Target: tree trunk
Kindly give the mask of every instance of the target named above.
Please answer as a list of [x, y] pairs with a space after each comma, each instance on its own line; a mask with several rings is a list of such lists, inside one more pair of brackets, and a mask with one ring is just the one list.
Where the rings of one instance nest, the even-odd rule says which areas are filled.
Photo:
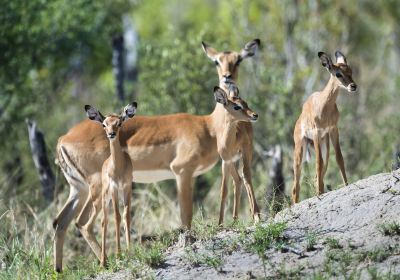
[[113, 72], [115, 79], [116, 87], [116, 91], [118, 99], [123, 103], [125, 102], [124, 89], [124, 40], [122, 35], [118, 35], [120, 36], [115, 37], [112, 42], [113, 47], [112, 62]]
[[28, 133], [31, 150], [34, 163], [38, 171], [40, 180], [42, 187], [42, 192], [44, 197], [48, 202], [52, 201], [54, 195], [55, 183], [55, 177], [50, 166], [49, 161], [47, 155], [46, 146], [44, 138], [44, 134], [37, 128], [36, 122], [28, 119], [26, 121], [28, 128]]
[[269, 210], [273, 212], [277, 212], [283, 208], [285, 199], [285, 183], [283, 173], [283, 161], [282, 150], [281, 146], [278, 144], [265, 153], [264, 151], [264, 155], [271, 158], [271, 164], [269, 170], [269, 177], [271, 181], [269, 186], [266, 191], [266, 195], [267, 205], [270, 205]]

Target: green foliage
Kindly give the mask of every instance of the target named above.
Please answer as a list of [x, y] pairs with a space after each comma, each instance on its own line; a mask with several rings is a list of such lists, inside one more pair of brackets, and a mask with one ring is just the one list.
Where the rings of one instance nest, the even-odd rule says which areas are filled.
[[306, 246], [306, 250], [309, 251], [315, 250], [315, 245], [316, 245], [318, 240], [318, 236], [316, 232], [310, 231], [308, 232], [307, 232], [304, 238], [305, 238]]
[[384, 224], [380, 224], [378, 227], [379, 231], [384, 235], [392, 236], [396, 235], [400, 235], [400, 223], [394, 221], [392, 222], [386, 223]]
[[338, 239], [329, 237], [327, 239], [326, 237], [325, 243], [328, 245], [329, 249], [341, 249], [343, 247], [340, 243]]
[[185, 247], [185, 260], [193, 266], [199, 266], [203, 265], [211, 267], [217, 270], [219, 270], [223, 264], [222, 256], [215, 253], [216, 252], [210, 253], [203, 253], [196, 251], [191, 247], [187, 247], [186, 249]]
[[153, 242], [145, 246], [141, 246], [139, 245], [134, 247], [134, 250], [135, 258], [141, 262], [146, 264], [152, 267], [156, 267], [161, 265], [164, 262], [163, 251], [162, 251], [164, 247], [163, 244], [157, 242]]
[[[2, 2], [0, 33], [0, 136], [3, 141], [0, 147], [0, 194], [6, 208], [15, 203], [27, 202], [38, 213], [48, 206], [42, 198], [37, 174], [32, 161], [24, 120], [29, 117], [36, 119], [46, 138], [50, 162], [54, 162], [54, 152], [57, 138], [65, 133], [72, 125], [85, 117], [81, 106], [90, 103], [108, 112], [121, 107], [115, 97], [111, 65], [111, 39], [123, 30], [122, 20], [124, 16], [134, 21], [139, 36], [138, 81], [129, 87], [128, 96], [135, 95], [139, 104], [139, 113], [148, 115], [184, 112], [208, 115], [214, 108], [212, 89], [218, 82], [215, 66], [201, 50], [201, 41], [205, 41], [218, 50], [240, 50], [251, 38], [261, 38], [262, 46], [257, 55], [240, 63], [238, 85], [242, 96], [259, 115], [259, 121], [254, 124], [254, 156], [252, 174], [257, 201], [261, 202], [269, 181], [267, 171], [270, 162], [261, 156], [262, 151], [279, 142], [284, 150], [284, 174], [287, 186], [291, 186], [292, 170], [293, 129], [304, 101], [310, 94], [323, 88], [329, 76], [321, 66], [316, 53], [322, 50], [332, 55], [339, 48], [346, 54], [360, 91], [353, 96], [341, 91], [337, 104], [341, 115], [339, 123], [342, 150], [350, 182], [368, 175], [390, 170], [393, 146], [399, 142], [400, 118], [398, 91], [400, 79], [397, 69], [400, 61], [398, 24], [400, 17], [397, 1], [323, 1], [299, 3], [295, 1], [266, 1], [160, 0], [138, 1], [118, 0], [106, 1], [16, 0]], [[167, 187], [173, 183], [142, 188], [149, 191], [134, 202], [138, 210], [149, 201], [143, 198], [161, 196], [165, 193], [153, 191], [159, 187], [164, 188], [167, 199], [151, 206], [144, 217], [138, 215], [140, 221], [151, 218], [148, 228], [169, 227], [168, 221], [156, 221], [160, 213], [167, 217], [170, 210], [176, 216], [175, 189]], [[199, 206], [212, 218], [217, 213], [219, 197], [217, 184], [220, 171], [218, 167], [198, 179], [195, 191]], [[1, 252], [8, 255], [6, 264], [19, 263], [22, 270], [36, 259], [50, 266], [52, 229], [47, 229], [44, 244], [36, 255], [18, 244]], [[201, 223], [193, 223], [195, 237], [204, 240], [211, 238], [217, 231], [216, 222], [205, 217]], [[66, 244], [67, 260], [74, 260], [74, 254], [84, 255], [90, 252], [85, 243], [74, 238], [71, 230], [67, 237], [74, 245]], [[311, 161], [302, 184], [302, 199], [315, 195], [314, 178], [314, 160]], [[325, 182], [335, 188], [342, 184], [334, 157], [332, 152]], [[53, 166], [57, 176], [61, 201], [65, 199], [67, 188], [59, 170]], [[20, 228], [17, 235], [2, 231], [3, 245], [22, 238]], [[398, 235], [398, 224], [379, 228], [383, 234]], [[60, 205], [51, 204], [53, 211], [42, 222], [49, 227]], [[240, 220], [249, 221], [247, 201], [243, 199]], [[175, 233], [158, 242], [169, 244], [177, 239]], [[272, 241], [262, 240], [260, 232], [259, 248], [260, 252]], [[27, 207], [22, 206], [16, 215], [31, 215]], [[149, 251], [151, 263], [158, 258], [157, 249]], [[328, 241], [328, 246], [334, 249], [338, 244]], [[78, 266], [72, 261], [71, 269], [78, 270]], [[19, 275], [14, 268], [6, 273]], [[51, 277], [45, 268], [41, 275]]]
[[265, 225], [259, 224], [258, 223], [256, 227], [250, 238], [250, 239], [246, 245], [249, 250], [254, 252], [258, 254], [261, 259], [265, 260], [265, 251], [275, 246], [279, 248], [284, 240], [282, 235], [284, 230], [286, 229], [286, 223], [278, 223], [272, 222]]

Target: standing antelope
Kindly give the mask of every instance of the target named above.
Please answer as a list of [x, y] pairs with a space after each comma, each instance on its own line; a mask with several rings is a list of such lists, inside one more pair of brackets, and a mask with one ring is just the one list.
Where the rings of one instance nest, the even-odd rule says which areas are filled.
[[[357, 86], [352, 78], [352, 70], [348, 65], [345, 56], [340, 52], [336, 50], [336, 64], [333, 64], [331, 58], [323, 52], [318, 53], [322, 66], [326, 68], [330, 74], [330, 78], [324, 89], [320, 92], [313, 93], [306, 101], [303, 106], [302, 112], [296, 123], [294, 131], [294, 161], [293, 165], [294, 173], [294, 181], [292, 191], [292, 199], [295, 204], [299, 201], [300, 178], [301, 174], [301, 167], [303, 156], [303, 152], [307, 152], [307, 145], [309, 144], [314, 146], [316, 154], [316, 168], [317, 190], [318, 196], [324, 192], [324, 185], [323, 178], [327, 170], [329, 155], [329, 137], [336, 153], [336, 160], [339, 166], [344, 184], [348, 184], [342, 155], [339, 142], [339, 133], [337, 125], [339, 117], [339, 112], [336, 103], [340, 87], [344, 88], [349, 92], [356, 92]], [[321, 149], [325, 145], [325, 158], [324, 160]]]
[[[254, 56], [260, 45], [260, 39], [254, 39], [245, 45], [245, 46], [240, 52], [230, 51], [219, 52], [202, 41], [202, 46], [204, 51], [211, 60], [215, 62], [219, 78], [219, 86], [234, 96], [238, 96], [238, 91], [231, 91], [229, 88], [231, 84], [235, 84], [238, 77], [238, 68], [243, 59]], [[251, 166], [253, 150], [253, 131], [251, 123], [247, 122], [237, 122], [236, 127], [235, 144], [237, 151], [236, 156], [230, 160], [234, 162], [241, 159], [243, 164], [242, 166], [243, 180], [247, 192], [250, 205], [251, 214], [256, 222], [260, 220], [258, 206], [256, 202], [252, 185], [251, 172]], [[223, 185], [227, 184], [227, 172], [234, 178], [234, 191], [240, 190], [242, 182], [236, 168], [230, 168], [235, 165], [232, 163], [228, 169], [223, 163], [222, 168], [223, 179], [221, 185], [221, 203], [219, 224], [223, 224], [223, 214], [224, 210], [223, 206], [226, 194], [224, 191], [227, 188]], [[237, 219], [238, 205], [240, 196], [239, 192], [234, 192], [234, 198], [233, 217]]]
[[[218, 162], [218, 154], [215, 134], [205, 116], [196, 116], [185, 114], [175, 114], [160, 116], [148, 117], [140, 116], [126, 122], [120, 131], [120, 142], [124, 151], [128, 153], [134, 168], [133, 175], [134, 182], [149, 183], [170, 179], [176, 179], [181, 220], [183, 227], [190, 229], [192, 218], [192, 199], [193, 177], [197, 177], [211, 169]], [[53, 225], [55, 230], [54, 249], [54, 261], [55, 271], [62, 271], [62, 258], [65, 233], [72, 220], [76, 218], [76, 224], [96, 256], [100, 259], [100, 247], [93, 232], [94, 221], [101, 208], [101, 200], [92, 201], [89, 195], [89, 191], [95, 194], [101, 190], [101, 174], [102, 164], [110, 155], [109, 144], [103, 129], [90, 120], [86, 120], [75, 125], [64, 135], [59, 138], [57, 146], [57, 152], [59, 165], [70, 186], [70, 194], [65, 204], [54, 220]], [[239, 63], [242, 59], [253, 56], [259, 44], [259, 40], [254, 40], [246, 45], [240, 53], [232, 52], [218, 53], [207, 47], [213, 56], [219, 57], [222, 70], [218, 70], [220, 81], [220, 86], [226, 89], [230, 78], [236, 79]], [[252, 127], [246, 123], [237, 125], [238, 141], [241, 145], [243, 164], [244, 182], [249, 195], [252, 193], [250, 164], [252, 159]], [[253, 194], [250, 199], [252, 212], [255, 218], [258, 219], [258, 208]], [[219, 114], [223, 108], [218, 103], [214, 114]]]
[[[254, 113], [248, 106], [246, 102], [237, 96], [239, 92], [235, 86], [231, 86], [230, 89], [236, 90], [237, 94], [228, 97], [225, 91], [218, 87], [213, 88], [216, 101], [222, 105], [225, 109], [219, 116], [220, 130], [217, 131], [217, 146], [218, 152], [222, 160], [222, 171], [221, 194], [219, 224], [223, 223], [225, 204], [227, 192], [228, 177], [230, 173], [233, 178], [234, 182], [234, 198], [233, 217], [237, 219], [238, 211], [238, 205], [240, 197], [241, 180], [234, 162], [237, 160], [240, 150], [240, 145], [241, 143], [236, 140], [240, 135], [238, 128], [238, 122], [255, 122], [258, 118], [258, 114]], [[250, 196], [255, 196], [251, 187], [251, 190]]]
[[[115, 220], [116, 248], [118, 255], [120, 252], [120, 227], [121, 217], [119, 211], [119, 205], [118, 200], [119, 194], [122, 194], [124, 209], [125, 236], [128, 250], [130, 246], [130, 228], [131, 216], [130, 211], [131, 203], [132, 181], [132, 172], [133, 170], [130, 158], [122, 149], [120, 143], [119, 131], [122, 125], [127, 119], [132, 118], [135, 114], [137, 106], [136, 101], [125, 107], [121, 115], [112, 114], [105, 117], [96, 109], [89, 105], [85, 105], [85, 110], [89, 119], [101, 123], [109, 140], [110, 148], [110, 155], [103, 164], [102, 169], [102, 189], [101, 194], [103, 214], [102, 229], [102, 244], [101, 257], [100, 261], [102, 266], [106, 266], [106, 245], [107, 219], [109, 203], [112, 199]], [[94, 196], [99, 193], [90, 193], [92, 201], [96, 201], [98, 198]]]

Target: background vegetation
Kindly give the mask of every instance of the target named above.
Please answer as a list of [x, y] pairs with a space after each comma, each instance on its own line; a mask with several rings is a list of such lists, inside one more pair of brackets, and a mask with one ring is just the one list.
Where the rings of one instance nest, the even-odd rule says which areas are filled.
[[[139, 104], [139, 113], [145, 115], [164, 114], [184, 111], [196, 114], [209, 114], [214, 106], [212, 89], [218, 82], [214, 65], [201, 50], [201, 41], [206, 41], [218, 50], [240, 50], [250, 39], [261, 38], [262, 46], [258, 54], [241, 64], [238, 84], [242, 95], [261, 118], [254, 125], [255, 130], [253, 175], [257, 198], [263, 210], [268, 208], [264, 197], [270, 182], [268, 177], [269, 159], [261, 155], [276, 143], [282, 144], [284, 155], [284, 173], [287, 191], [291, 187], [292, 173], [292, 132], [303, 102], [314, 91], [321, 89], [328, 80], [328, 74], [321, 66], [316, 54], [321, 50], [333, 55], [337, 49], [345, 53], [354, 72], [353, 76], [359, 87], [358, 94], [341, 93], [339, 99], [341, 143], [350, 182], [372, 174], [390, 170], [394, 151], [399, 144], [400, 119], [398, 91], [400, 76], [397, 70], [400, 60], [400, 5], [394, 0], [325, 1], [199, 0], [180, 1], [176, 0], [134, 0], [92, 1], [28, 0], [1, 1], [0, 20], [0, 152], [0, 223], [4, 225], [0, 229], [0, 269], [10, 272], [16, 252], [11, 250], [10, 243], [27, 255], [33, 241], [38, 240], [38, 261], [51, 257], [52, 237], [51, 220], [66, 198], [68, 187], [57, 167], [52, 167], [57, 176], [57, 195], [50, 205], [42, 197], [38, 176], [31, 157], [25, 119], [34, 118], [45, 135], [50, 161], [54, 162], [54, 154], [57, 138], [62, 135], [74, 124], [85, 118], [83, 104], [93, 104], [105, 112], [116, 111], [125, 104], [117, 99], [111, 63], [113, 38], [134, 28], [138, 37], [137, 43], [128, 53], [136, 64], [136, 73], [125, 84], [127, 102], [134, 98]], [[140, 234], [173, 228], [179, 225], [178, 210], [172, 181], [154, 185], [138, 185], [134, 195], [134, 228]], [[219, 168], [217, 167], [196, 181], [196, 215], [202, 219], [216, 219], [219, 196]], [[67, 261], [82, 251], [89, 255], [88, 247], [71, 226], [65, 247]], [[338, 188], [341, 183], [334, 157], [332, 156], [325, 183]], [[312, 186], [314, 166], [312, 161], [303, 184], [303, 198], [313, 195], [314, 190]], [[241, 219], [249, 220], [247, 201], [244, 200]]]

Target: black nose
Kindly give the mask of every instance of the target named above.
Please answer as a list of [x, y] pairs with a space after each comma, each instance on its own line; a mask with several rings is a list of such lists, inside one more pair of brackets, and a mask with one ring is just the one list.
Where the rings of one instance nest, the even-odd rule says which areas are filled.
[[353, 83], [353, 84], [350, 85], [352, 91], [355, 91], [357, 89], [357, 85]]
[[254, 113], [252, 114], [254, 115], [252, 115], [254, 119], [257, 119], [258, 118], [258, 114]]
[[233, 78], [231, 77], [233, 76], [229, 73], [230, 74], [224, 74], [223, 77], [229, 79]]
[[113, 138], [117, 135], [116, 134], [115, 132], [111, 132], [110, 134], [109, 132], [109, 137], [112, 138]]

